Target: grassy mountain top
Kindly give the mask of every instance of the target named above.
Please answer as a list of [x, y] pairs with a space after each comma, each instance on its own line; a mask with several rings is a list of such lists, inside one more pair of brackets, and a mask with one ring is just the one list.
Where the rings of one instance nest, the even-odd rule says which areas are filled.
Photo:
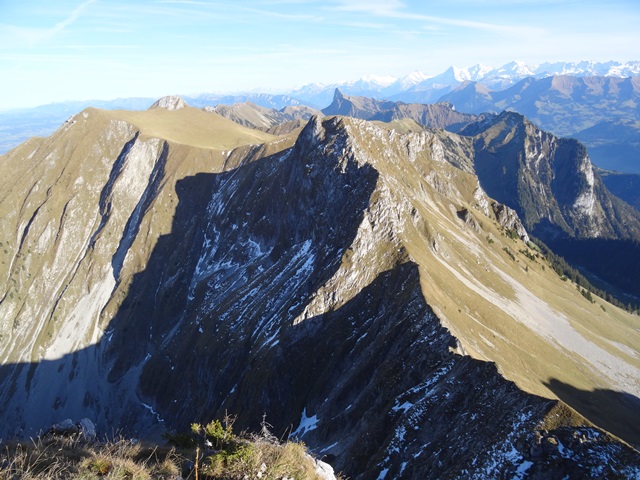
[[259, 144], [274, 140], [275, 136], [256, 130], [244, 127], [213, 113], [207, 112], [194, 108], [184, 108], [176, 111], [170, 111], [163, 109], [156, 109], [144, 111], [105, 111], [101, 113], [115, 120], [123, 120], [133, 125], [146, 135], [201, 148], [208, 148], [225, 150], [248, 144]]

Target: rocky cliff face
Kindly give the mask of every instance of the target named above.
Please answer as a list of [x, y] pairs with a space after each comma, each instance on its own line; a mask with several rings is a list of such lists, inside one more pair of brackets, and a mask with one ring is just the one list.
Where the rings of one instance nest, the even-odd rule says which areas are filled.
[[175, 95], [171, 96], [166, 96], [161, 98], [154, 103], [149, 107], [150, 109], [161, 108], [171, 111], [178, 110], [189, 106], [187, 103], [182, 97]]
[[[626, 238], [639, 235], [640, 229], [640, 217], [631, 209], [627, 208], [607, 191], [600, 179], [595, 175], [585, 147], [575, 140], [558, 138], [539, 129], [520, 115], [512, 112], [505, 112], [497, 116], [467, 127], [464, 134], [473, 136], [476, 147], [475, 167], [481, 182], [488, 194], [502, 202], [514, 206], [528, 227], [542, 237], [548, 237], [552, 234], [576, 237], [613, 237]], [[619, 221], [624, 214], [625, 221]]]
[[[519, 225], [514, 213], [490, 199], [473, 172], [472, 153], [480, 140], [439, 132], [400, 133], [392, 127], [342, 117], [313, 118], [298, 136], [275, 137], [234, 125], [213, 114], [186, 108], [174, 112], [155, 110], [130, 116], [90, 110], [78, 115], [50, 139], [31, 141], [1, 160], [9, 173], [2, 181], [2, 302], [2, 368], [3, 436], [22, 428], [26, 435], [64, 418], [92, 417], [103, 431], [116, 427], [132, 435], [155, 435], [228, 412], [238, 413], [240, 427], [256, 426], [265, 414], [279, 435], [295, 435], [352, 478], [470, 478], [596, 474], [608, 468], [633, 474], [639, 467], [637, 455], [557, 400], [559, 396], [580, 411], [595, 388], [627, 391], [628, 397], [607, 394], [607, 404], [626, 419], [586, 411], [592, 420], [632, 442], [638, 442], [636, 400], [640, 394], [637, 320], [607, 305], [606, 312], [557, 278], [521, 240], [508, 238], [503, 229]], [[612, 326], [606, 330], [584, 318], [583, 312]], [[179, 116], [181, 131], [170, 129]]]
[[[529, 232], [557, 250], [569, 260], [595, 275], [599, 281], [604, 280], [619, 289], [637, 297], [640, 293], [638, 287], [628, 282], [619, 274], [629, 264], [638, 264], [640, 257], [634, 245], [640, 238], [640, 213], [610, 193], [592, 165], [585, 147], [574, 139], [561, 139], [541, 130], [519, 114], [504, 111], [500, 115], [466, 126], [462, 133], [472, 139], [475, 147], [474, 166], [481, 184], [488, 195], [509, 206], [517, 212]], [[612, 262], [605, 268], [598, 259], [605, 257]], [[616, 257], [619, 251], [627, 252], [624, 259]]]

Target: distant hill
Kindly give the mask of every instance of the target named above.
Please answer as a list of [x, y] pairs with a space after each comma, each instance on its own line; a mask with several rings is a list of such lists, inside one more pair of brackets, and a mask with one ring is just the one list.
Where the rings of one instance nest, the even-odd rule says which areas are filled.
[[295, 128], [299, 127], [313, 116], [318, 115], [322, 116], [321, 112], [310, 107], [302, 106], [288, 106], [278, 110], [257, 105], [247, 101], [231, 105], [220, 104], [214, 107], [205, 107], [205, 111], [213, 112], [242, 125], [266, 131], [272, 128], [283, 124], [292, 122], [296, 124]]
[[347, 96], [336, 88], [332, 104], [321, 111], [326, 115], [343, 115], [368, 120], [376, 120], [384, 122], [390, 122], [395, 120], [410, 119], [419, 124], [432, 128], [442, 128], [454, 131], [478, 119], [475, 115], [461, 113], [452, 108], [452, 105], [446, 103], [430, 104], [407, 104], [400, 102], [378, 100], [365, 97]]

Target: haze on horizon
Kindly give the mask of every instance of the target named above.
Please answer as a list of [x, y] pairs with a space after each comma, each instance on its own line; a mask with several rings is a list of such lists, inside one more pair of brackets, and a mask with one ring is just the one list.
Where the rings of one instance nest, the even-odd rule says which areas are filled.
[[369, 74], [404, 76], [417, 69], [434, 76], [452, 65], [464, 68], [478, 63], [494, 67], [516, 60], [532, 65], [550, 61], [627, 61], [640, 59], [640, 4], [633, 0], [611, 2], [544, 0], [455, 0], [435, 3], [407, 0], [249, 0], [239, 3], [197, 0], [62, 0], [58, 1], [28, 0], [21, 2], [0, 2], [0, 85], [4, 93], [0, 105], [0, 111], [61, 101], [211, 92], [230, 92], [244, 90], [281, 91], [312, 82], [330, 83], [359, 78]]

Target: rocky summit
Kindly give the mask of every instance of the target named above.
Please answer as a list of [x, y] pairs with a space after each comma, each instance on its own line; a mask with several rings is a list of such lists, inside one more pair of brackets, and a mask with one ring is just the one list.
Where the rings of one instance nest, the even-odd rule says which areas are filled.
[[[0, 158], [0, 356], [1, 437], [28, 436], [68, 418], [91, 418], [99, 434], [116, 429], [126, 435], [152, 439], [232, 412], [241, 428], [256, 428], [266, 418], [279, 438], [298, 438], [336, 470], [353, 479], [430, 478], [634, 478], [640, 475], [640, 319], [598, 298], [590, 299], [553, 269], [529, 235], [555, 238], [637, 240], [639, 216], [612, 202], [579, 143], [559, 140], [512, 114], [469, 120], [459, 134], [426, 127], [407, 115], [386, 123], [333, 115], [309, 118], [304, 127], [265, 131], [238, 124], [213, 112], [191, 108], [174, 99], [142, 112], [86, 110], [72, 117], [50, 138], [34, 138]], [[257, 112], [270, 123], [279, 116]]]

